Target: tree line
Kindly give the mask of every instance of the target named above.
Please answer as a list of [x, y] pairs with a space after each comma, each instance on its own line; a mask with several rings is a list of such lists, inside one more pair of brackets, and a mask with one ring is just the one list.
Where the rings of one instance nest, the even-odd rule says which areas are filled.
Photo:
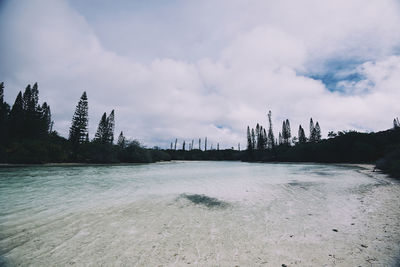
[[298, 137], [294, 136], [292, 138], [290, 122], [288, 118], [282, 122], [282, 129], [279, 133], [277, 138], [274, 137], [272, 122], [272, 114], [270, 110], [268, 113], [268, 124], [269, 122], [268, 130], [258, 123], [255, 128], [251, 128], [247, 125], [247, 150], [250, 151], [258, 150], [260, 151], [269, 149], [273, 149], [278, 146], [289, 146], [299, 144], [304, 144], [308, 142], [312, 143], [316, 143], [321, 141], [322, 136], [320, 127], [319, 122], [314, 123], [312, 118], [310, 119], [309, 130], [309, 137], [307, 138], [304, 131], [303, 127], [299, 125], [298, 133]]
[[271, 110], [267, 115], [268, 127], [264, 127], [259, 123], [253, 128], [247, 127], [247, 146], [245, 150], [240, 150], [240, 143], [237, 149], [219, 149], [219, 142], [214, 146], [209, 144], [208, 138], [194, 140], [190, 142], [182, 141], [181, 150], [177, 148], [178, 139], [171, 143], [169, 149], [154, 148], [150, 149], [143, 147], [138, 141], [126, 139], [122, 131], [114, 143], [115, 119], [114, 109], [108, 115], [105, 111], [99, 121], [95, 135], [91, 140], [89, 136], [89, 106], [86, 91], [81, 95], [72, 118], [68, 138], [61, 137], [53, 128], [54, 123], [52, 119], [50, 106], [45, 102], [40, 103], [38, 84], [28, 85], [23, 92], [19, 92], [12, 106], [4, 101], [4, 83], [0, 83], [0, 163], [36, 163], [59, 162], [110, 163], [129, 162], [151, 162], [174, 159], [185, 160], [234, 160], [268, 162], [333, 162], [370, 163], [377, 162], [378, 167], [395, 176], [400, 177], [400, 123], [398, 118], [393, 119], [393, 128], [385, 131], [374, 133], [361, 133], [354, 131], [329, 132], [327, 140], [322, 138], [320, 123], [310, 119], [308, 135], [306, 136], [304, 128], [299, 124], [297, 136], [293, 136], [289, 119], [283, 120], [281, 130], [276, 138], [273, 130]]
[[106, 163], [129, 162], [153, 162], [159, 160], [169, 160], [170, 156], [162, 151], [146, 149], [136, 140], [126, 140], [121, 130], [116, 144], [114, 144], [115, 116], [114, 109], [108, 115], [105, 111], [99, 121], [94, 138], [90, 140], [89, 135], [89, 107], [87, 93], [83, 92], [79, 100], [72, 118], [68, 139], [61, 136], [54, 130], [50, 106], [45, 102], [39, 104], [39, 95], [38, 84], [28, 85], [23, 92], [19, 92], [12, 106], [4, 101], [4, 84], [3, 81], [0, 85], [0, 163], [31, 163], [64, 162]]

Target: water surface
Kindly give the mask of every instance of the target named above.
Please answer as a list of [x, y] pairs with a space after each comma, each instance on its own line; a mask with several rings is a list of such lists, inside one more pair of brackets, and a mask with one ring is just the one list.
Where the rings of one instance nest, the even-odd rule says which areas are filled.
[[142, 165], [40, 167], [0, 168], [0, 264], [5, 265], [128, 265], [147, 266], [196, 264], [200, 265], [245, 266], [253, 265], [278, 266], [283, 265], [332, 266], [336, 264], [346, 266], [370, 265], [395, 266], [399, 251], [400, 189], [397, 183], [387, 178], [356, 167], [315, 164], [265, 164], [234, 162], [171, 162]]

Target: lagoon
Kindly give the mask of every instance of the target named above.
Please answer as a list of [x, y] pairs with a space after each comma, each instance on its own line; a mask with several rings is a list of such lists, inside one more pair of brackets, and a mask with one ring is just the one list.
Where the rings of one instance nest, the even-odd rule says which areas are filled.
[[280, 266], [284, 265], [315, 266], [395, 266], [399, 263], [400, 247], [400, 184], [396, 181], [362, 166], [349, 166], [318, 164], [267, 164], [263, 163], [174, 161], [140, 165], [83, 166], [36, 166], [0, 168], [0, 265], [10, 266], [23, 265], [47, 266], [78, 265], [178, 266], [185, 265], [214, 266]]

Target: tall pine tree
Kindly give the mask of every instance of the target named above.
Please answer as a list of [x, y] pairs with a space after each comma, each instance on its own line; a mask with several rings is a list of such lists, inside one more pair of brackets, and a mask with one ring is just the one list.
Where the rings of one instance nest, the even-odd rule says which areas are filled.
[[83, 92], [83, 93], [79, 101], [72, 119], [72, 121], [69, 133], [69, 140], [73, 145], [75, 149], [77, 145], [78, 145], [84, 142], [88, 133], [88, 101], [86, 92]]
[[272, 127], [272, 115], [271, 111], [269, 111], [268, 116], [269, 125], [268, 134], [268, 148], [272, 149], [273, 147], [274, 149], [275, 143], [275, 139]]
[[310, 124], [309, 129], [310, 133], [309, 140], [311, 142], [315, 142], [315, 127], [313, 121], [312, 117], [311, 119], [310, 117]]
[[298, 136], [299, 143], [302, 144], [306, 143], [307, 141], [304, 130], [301, 125], [299, 125]]
[[8, 139], [8, 135], [7, 131], [8, 127], [8, 119], [10, 110], [10, 106], [4, 101], [4, 84], [2, 81], [0, 84], [0, 144], [6, 144]]
[[321, 136], [322, 138], [321, 131], [321, 130], [318, 122], [317, 121], [314, 129], [315, 134], [314, 132], [314, 142], [318, 142], [321, 141]]
[[247, 128], [247, 149], [248, 151], [252, 151], [253, 150], [252, 147], [252, 141], [251, 134], [249, 126]]
[[98, 143], [104, 144], [108, 143], [108, 121], [107, 116], [105, 111], [101, 118], [95, 135], [94, 141]]

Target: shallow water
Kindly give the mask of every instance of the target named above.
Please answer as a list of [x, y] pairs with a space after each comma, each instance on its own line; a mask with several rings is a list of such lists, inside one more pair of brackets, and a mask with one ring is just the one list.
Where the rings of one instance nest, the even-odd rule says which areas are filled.
[[143, 165], [105, 166], [0, 168], [0, 265], [103, 265], [156, 266], [163, 265], [236, 266], [279, 266], [283, 264], [305, 266], [395, 266], [400, 252], [400, 187], [398, 183], [384, 176], [356, 167], [314, 164], [265, 164], [234, 162], [171, 162]]

